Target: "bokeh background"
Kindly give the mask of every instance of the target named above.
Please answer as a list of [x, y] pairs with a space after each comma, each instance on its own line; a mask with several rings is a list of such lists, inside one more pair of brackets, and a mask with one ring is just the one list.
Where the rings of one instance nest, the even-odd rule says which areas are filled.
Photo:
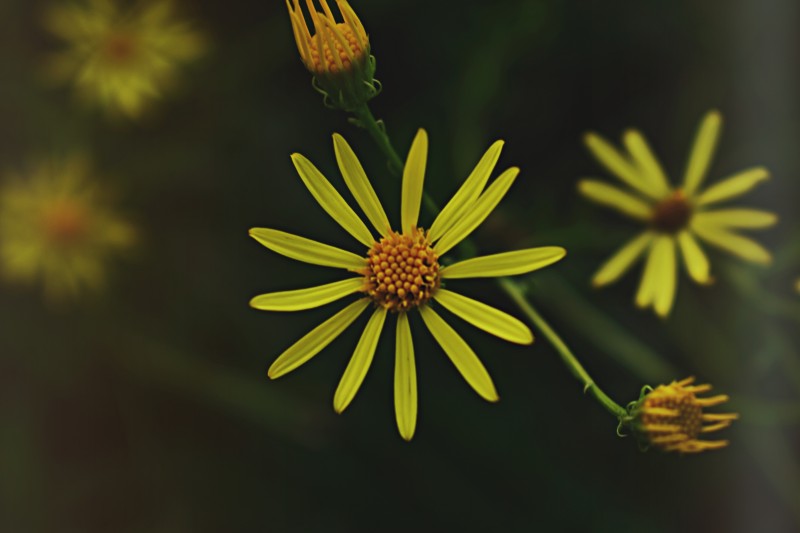
[[[482, 252], [551, 244], [568, 248], [567, 259], [530, 277], [532, 299], [575, 350], [593, 376], [619, 404], [637, 398], [640, 387], [694, 374], [733, 397], [728, 407], [743, 415], [724, 435], [732, 444], [722, 451], [687, 457], [639, 451], [633, 438], [616, 437], [616, 422], [582, 391], [542, 336], [531, 348], [514, 347], [461, 323], [455, 324], [492, 373], [502, 400], [488, 405], [470, 390], [430, 339], [417, 333], [420, 413], [416, 437], [409, 445], [396, 434], [392, 398], [393, 348], [385, 338], [355, 403], [340, 417], [331, 408], [333, 392], [356, 342], [359, 328], [352, 328], [302, 369], [271, 383], [265, 369], [283, 349], [331, 313], [333, 307], [292, 314], [264, 313], [248, 308], [251, 296], [335, 279], [335, 274], [274, 255], [246, 236], [250, 226], [274, 227], [347, 247], [351, 239], [319, 209], [291, 167], [289, 154], [302, 151], [339, 185], [330, 134], [339, 131], [351, 142], [393, 218], [399, 212], [399, 186], [368, 136], [322, 104], [298, 58], [283, 1], [181, 2], [182, 13], [208, 36], [206, 57], [181, 73], [180, 87], [140, 121], [114, 121], [76, 104], [69, 90], [42, 83], [41, 62], [59, 44], [41, 28], [42, 1], [4, 0], [0, 5], [0, 167], [13, 170], [34, 155], [83, 150], [91, 155], [97, 177], [118, 191], [120, 208], [135, 222], [141, 240], [132, 254], [113, 263], [109, 288], [54, 307], [42, 299], [39, 287], [0, 285], [0, 530], [8, 532], [491, 531], [797, 531], [800, 526], [800, 296], [792, 289], [800, 271], [799, 181], [800, 7], [792, 0], [573, 2], [534, 0], [472, 3], [411, 0], [402, 3], [353, 1], [371, 39], [384, 91], [371, 105], [404, 155], [417, 128], [426, 127], [431, 141], [426, 188], [443, 204], [492, 140], [507, 140], [499, 166], [523, 168], [514, 190], [474, 237]], [[681, 274], [676, 305], [668, 321], [633, 308], [639, 271], [598, 292], [588, 282], [599, 263], [637, 230], [636, 225], [576, 195], [579, 177], [606, 175], [585, 151], [580, 136], [590, 128], [615, 140], [630, 125], [643, 130], [674, 181], [681, 175], [698, 120], [710, 108], [720, 108], [727, 122], [708, 182], [753, 165], [765, 164], [774, 177], [742, 203], [778, 212], [780, 224], [755, 236], [776, 254], [771, 268], [755, 267], [711, 251], [717, 284], [699, 288]], [[465, 291], [514, 314], [514, 307], [489, 283], [464, 283]]]

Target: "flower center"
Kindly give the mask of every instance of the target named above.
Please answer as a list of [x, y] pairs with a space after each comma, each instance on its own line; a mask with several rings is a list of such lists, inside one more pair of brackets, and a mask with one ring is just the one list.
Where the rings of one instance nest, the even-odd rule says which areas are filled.
[[670, 196], [666, 198], [656, 205], [652, 215], [651, 222], [652, 226], [658, 231], [665, 233], [676, 233], [686, 227], [692, 215], [692, 207], [683, 191], [677, 190]]
[[377, 304], [391, 311], [405, 311], [424, 304], [431, 298], [440, 285], [438, 256], [431, 246], [424, 228], [414, 228], [408, 235], [391, 232], [379, 241], [374, 243], [367, 256], [367, 267], [365, 271], [366, 285], [364, 290], [373, 300]]
[[105, 55], [112, 61], [116, 63], [124, 63], [128, 61], [134, 56], [136, 47], [133, 37], [125, 33], [121, 32], [119, 33], [113, 33], [106, 38], [103, 48]]
[[[653, 429], [654, 435], [662, 436], [666, 433], [675, 435], [675, 440], [688, 440], [696, 438], [701, 430], [703, 421], [702, 416], [702, 408], [694, 394], [688, 391], [665, 386], [663, 392], [661, 386], [649, 394], [645, 399], [641, 417], [641, 422], [647, 427], [664, 429]], [[666, 409], [672, 411], [670, 414], [658, 414], [660, 410]]]
[[44, 211], [41, 220], [42, 228], [46, 237], [51, 244], [58, 246], [69, 246], [82, 238], [86, 233], [88, 229], [88, 218], [86, 212], [81, 206], [68, 202], [62, 201], [53, 204]]
[[[325, 28], [326, 35], [322, 35], [322, 59], [321, 61], [316, 35], [309, 41], [311, 58], [313, 65], [309, 65], [312, 71], [320, 73], [335, 73], [339, 71], [339, 67], [333, 54], [337, 54], [341, 61], [344, 71], [349, 71], [352, 66], [349, 56], [339, 40], [336, 39], [331, 29]], [[344, 37], [347, 42], [349, 50], [357, 62], [361, 62], [364, 54], [358, 44], [358, 40], [354, 32], [350, 26], [344, 23], [337, 23], [336, 26], [338, 30]], [[328, 44], [329, 41], [333, 43], [335, 50], [331, 50]]]

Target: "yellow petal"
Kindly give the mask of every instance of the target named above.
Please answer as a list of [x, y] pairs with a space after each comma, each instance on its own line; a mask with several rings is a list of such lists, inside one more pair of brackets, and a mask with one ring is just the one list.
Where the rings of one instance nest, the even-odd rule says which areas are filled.
[[653, 241], [655, 234], [648, 230], [630, 241], [605, 262], [594, 276], [591, 283], [596, 287], [599, 287], [614, 282], [631, 267]]
[[717, 226], [731, 228], [765, 228], [774, 225], [777, 221], [777, 216], [773, 213], [761, 210], [742, 208], [735, 209], [723, 209], [705, 212], [701, 212], [694, 215], [695, 222], [702, 225]]
[[634, 161], [640, 169], [642, 178], [647, 179], [654, 191], [658, 191], [661, 197], [668, 195], [671, 189], [662, 167], [653, 153], [643, 135], [638, 130], [628, 130], [624, 135], [623, 140]]
[[697, 197], [696, 204], [699, 206], [705, 206], [714, 203], [723, 201], [737, 197], [749, 191], [759, 183], [769, 178], [769, 173], [767, 169], [762, 167], [755, 167], [738, 173], [710, 187]]
[[365, 258], [344, 250], [309, 239], [277, 230], [265, 228], [251, 228], [248, 234], [261, 244], [277, 253], [299, 261], [324, 266], [343, 268], [349, 270], [359, 270], [366, 266]]
[[428, 139], [425, 130], [419, 129], [410, 149], [403, 172], [401, 207], [401, 224], [403, 232], [410, 234], [412, 228], [417, 226], [422, 197], [428, 148]]
[[562, 259], [566, 254], [566, 249], [555, 246], [546, 246], [496, 254], [473, 258], [458, 262], [441, 269], [440, 276], [444, 279], [494, 277], [518, 275], [534, 271], [550, 265]]
[[499, 158], [504, 142], [499, 139], [487, 150], [463, 184], [439, 214], [431, 226], [429, 233], [429, 237], [432, 242], [436, 241], [460, 219], [480, 195], [484, 188]]
[[659, 269], [652, 288], [653, 292], [653, 305], [657, 314], [662, 317], [666, 317], [669, 313], [673, 304], [676, 291], [677, 281], [677, 272], [675, 242], [674, 238], [670, 236], [663, 236], [658, 239], [654, 245], [653, 251], [659, 264]]
[[502, 199], [515, 180], [519, 172], [518, 168], [512, 167], [501, 174], [486, 190], [472, 206], [469, 211], [434, 245], [435, 251], [441, 255], [445, 253], [464, 239], [484, 221]]
[[691, 229], [701, 238], [716, 247], [722, 249], [746, 260], [761, 264], [769, 264], [772, 259], [771, 254], [759, 244], [752, 240], [717, 226], [713, 226], [702, 224], [702, 219], [699, 223], [695, 218], [692, 222]]
[[358, 391], [372, 362], [387, 312], [385, 308], [378, 307], [373, 313], [368, 322], [336, 390], [333, 402], [334, 408], [337, 413], [343, 412], [350, 403]]
[[297, 368], [309, 360], [329, 344], [345, 330], [360, 314], [370, 303], [370, 299], [364, 298], [352, 303], [312, 330], [285, 351], [273, 362], [268, 371], [268, 376], [273, 380]]
[[627, 215], [640, 220], [649, 220], [652, 214], [652, 207], [647, 203], [638, 198], [615, 187], [596, 180], [584, 179], [579, 182], [578, 188], [581, 194], [596, 202], [613, 208]]
[[648, 253], [647, 259], [641, 281], [636, 295], [635, 302], [638, 307], [643, 308], [649, 306], [654, 302], [656, 291], [655, 285], [659, 276], [660, 269], [659, 256], [655, 252], [656, 245], [662, 237], [655, 237]]
[[409, 442], [413, 437], [416, 428], [418, 396], [417, 391], [417, 383], [413, 343], [407, 313], [402, 312], [398, 314], [396, 333], [396, 352], [394, 382], [394, 398], [396, 418], [398, 429], [402, 438]]
[[678, 240], [686, 269], [692, 279], [701, 284], [706, 284], [711, 281], [710, 272], [710, 265], [706, 255], [702, 249], [689, 231], [682, 231], [678, 236]]
[[374, 239], [368, 228], [319, 170], [306, 157], [296, 153], [291, 158], [303, 182], [322, 208], [349, 233], [355, 238], [369, 248], [374, 243]]
[[349, 189], [363, 211], [380, 235], [385, 236], [391, 228], [388, 218], [361, 164], [352, 149], [342, 136], [335, 133], [333, 136], [335, 153], [340, 170]]
[[478, 301], [448, 290], [440, 288], [435, 295], [434, 299], [451, 312], [475, 326], [491, 334], [514, 343], [526, 345], [533, 343], [533, 335], [526, 325], [514, 317]]
[[426, 326], [465, 380], [480, 396], [489, 401], [495, 401], [500, 400], [490, 376], [474, 352], [460, 336], [436, 313], [428, 306], [420, 306], [420, 313]]
[[703, 180], [715, 151], [721, 127], [722, 117], [718, 111], [712, 110], [706, 114], [702, 120], [697, 132], [687, 166], [683, 188], [686, 193], [691, 196], [697, 189]]
[[607, 141], [602, 137], [592, 132], [585, 134], [584, 139], [585, 143], [597, 161], [610, 172], [625, 183], [637, 191], [652, 198], [657, 199], [661, 197], [660, 191], [652, 186], [648, 180], [642, 178], [641, 173], [632, 163], [629, 159], [621, 154]]
[[364, 287], [364, 278], [352, 278], [323, 285], [304, 289], [286, 291], [263, 294], [255, 297], [250, 301], [250, 306], [257, 309], [271, 311], [296, 311], [319, 307], [337, 300], [343, 297], [358, 291]]

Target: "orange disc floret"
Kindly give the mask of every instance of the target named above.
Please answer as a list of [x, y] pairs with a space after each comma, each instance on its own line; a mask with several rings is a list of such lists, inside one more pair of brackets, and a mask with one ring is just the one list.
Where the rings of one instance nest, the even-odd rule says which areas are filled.
[[41, 217], [41, 224], [44, 235], [49, 243], [55, 246], [68, 246], [82, 239], [87, 232], [89, 223], [87, 211], [84, 207], [73, 202], [59, 201], [44, 208]]
[[136, 56], [136, 43], [133, 35], [118, 30], [111, 33], [104, 41], [102, 49], [109, 61], [120, 64], [129, 62]]
[[686, 227], [691, 219], [692, 213], [692, 207], [685, 193], [681, 190], [677, 190], [671, 195], [664, 199], [654, 207], [651, 223], [655, 229], [663, 233], [675, 234]]
[[[333, 54], [337, 55], [345, 72], [352, 68], [351, 56], [356, 63], [363, 61], [364, 52], [359, 45], [357, 37], [350, 26], [344, 23], [339, 23], [335, 25], [344, 42], [338, 39], [334, 31], [329, 28], [323, 30], [326, 34], [323, 39], [313, 38], [310, 42], [310, 49], [311, 63], [308, 68], [316, 73], [335, 73], [339, 71], [339, 65]], [[323, 57], [321, 61], [318, 45], [321, 40]], [[335, 51], [330, 48], [329, 43], [333, 43]]]
[[395, 312], [408, 310], [428, 302], [440, 285], [438, 256], [431, 246], [424, 228], [413, 228], [409, 235], [391, 232], [373, 245], [367, 256], [367, 267], [365, 271], [365, 291], [376, 304]]

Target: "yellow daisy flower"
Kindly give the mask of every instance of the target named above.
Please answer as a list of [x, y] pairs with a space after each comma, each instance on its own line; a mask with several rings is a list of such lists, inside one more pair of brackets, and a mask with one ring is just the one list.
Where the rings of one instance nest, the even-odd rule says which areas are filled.
[[646, 266], [635, 300], [637, 306], [643, 308], [652, 306], [658, 315], [665, 318], [671, 310], [677, 285], [678, 249], [689, 276], [701, 285], [712, 282], [709, 262], [697, 239], [752, 262], [766, 264], [772, 260], [769, 252], [755, 242], [736, 233], [736, 229], [758, 229], [773, 225], [778, 218], [772, 213], [748, 208], [716, 208], [716, 204], [742, 195], [770, 176], [766, 168], [756, 167], [742, 171], [701, 191], [700, 187], [706, 174], [716, 147], [722, 119], [718, 111], [710, 111], [703, 119], [698, 130], [681, 187], [675, 188], [670, 185], [665, 173], [640, 132], [630, 129], [623, 134], [623, 142], [627, 153], [621, 153], [596, 133], [588, 133], [585, 140], [591, 152], [602, 165], [626, 185], [624, 190], [594, 179], [584, 179], [579, 184], [579, 191], [591, 200], [608, 206], [647, 225], [647, 229], [624, 246], [603, 265], [592, 279], [597, 288], [615, 281], [643, 255], [647, 255]]
[[676, 451], [682, 453], [695, 453], [723, 448], [729, 444], [727, 440], [704, 440], [697, 438], [702, 434], [718, 431], [726, 428], [740, 416], [735, 413], [706, 413], [703, 409], [728, 402], [728, 395], [719, 395], [699, 399], [698, 394], [706, 393], [712, 389], [711, 384], [693, 385], [695, 378], [689, 377], [680, 381], [674, 381], [668, 385], [660, 385], [654, 389], [648, 387], [639, 401], [634, 403], [630, 408], [636, 433], [645, 445], [651, 445], [664, 451]]
[[120, 114], [133, 118], [140, 116], [148, 104], [161, 97], [165, 89], [174, 82], [175, 72], [181, 64], [192, 61], [201, 55], [204, 45], [202, 38], [187, 24], [174, 19], [174, 3], [170, 0], [154, 0], [139, 4], [131, 9], [115, 0], [86, 0], [78, 2], [62, 2], [53, 6], [46, 12], [45, 23], [47, 28], [66, 43], [66, 48], [52, 57], [49, 63], [49, 73], [56, 82], [72, 82], [78, 95], [84, 99], [98, 104], [113, 114]]
[[8, 280], [31, 283], [40, 278], [47, 298], [52, 299], [74, 296], [83, 289], [101, 287], [105, 279], [104, 263], [109, 253], [129, 247], [134, 241], [134, 229], [106, 207], [106, 197], [89, 179], [89, 166], [85, 158], [74, 157], [61, 160], [47, 160], [38, 162], [26, 176], [11, 175], [0, 191], [0, 269]]
[[496, 389], [488, 373], [471, 348], [440, 316], [431, 304], [435, 302], [473, 325], [510, 342], [529, 345], [534, 338], [527, 326], [517, 319], [485, 304], [444, 288], [444, 282], [451, 279], [518, 275], [542, 268], [561, 259], [567, 253], [561, 247], [540, 247], [474, 258], [443, 266], [439, 259], [475, 230], [505, 195], [519, 172], [518, 168], [507, 169], [490, 186], [486, 186], [504, 144], [499, 140], [489, 148], [465, 182], [427, 230], [418, 225], [428, 147], [427, 133], [420, 129], [413, 142], [403, 171], [401, 201], [401, 223], [398, 230], [394, 230], [359, 161], [346, 141], [336, 133], [333, 138], [337, 161], [347, 187], [379, 236], [375, 238], [373, 233], [313, 164], [299, 153], [291, 157], [301, 178], [315, 199], [330, 216], [358, 241], [362, 252], [358, 254], [274, 229], [253, 228], [249, 234], [269, 249], [296, 260], [341, 269], [350, 274], [345, 280], [311, 288], [266, 294], [254, 297], [250, 303], [254, 308], [273, 311], [295, 311], [318, 307], [356, 293], [360, 296], [287, 349], [274, 362], [268, 370], [269, 378], [278, 378], [305, 363], [331, 342], [367, 308], [372, 307], [372, 313], [335, 393], [334, 408], [340, 414], [354, 398], [371, 364], [388, 313], [396, 316], [396, 351], [394, 386], [396, 420], [401, 436], [408, 441], [413, 437], [417, 416], [417, 387], [414, 351], [407, 313], [416, 310], [431, 333], [466, 381], [480, 396], [489, 401], [499, 400]]

